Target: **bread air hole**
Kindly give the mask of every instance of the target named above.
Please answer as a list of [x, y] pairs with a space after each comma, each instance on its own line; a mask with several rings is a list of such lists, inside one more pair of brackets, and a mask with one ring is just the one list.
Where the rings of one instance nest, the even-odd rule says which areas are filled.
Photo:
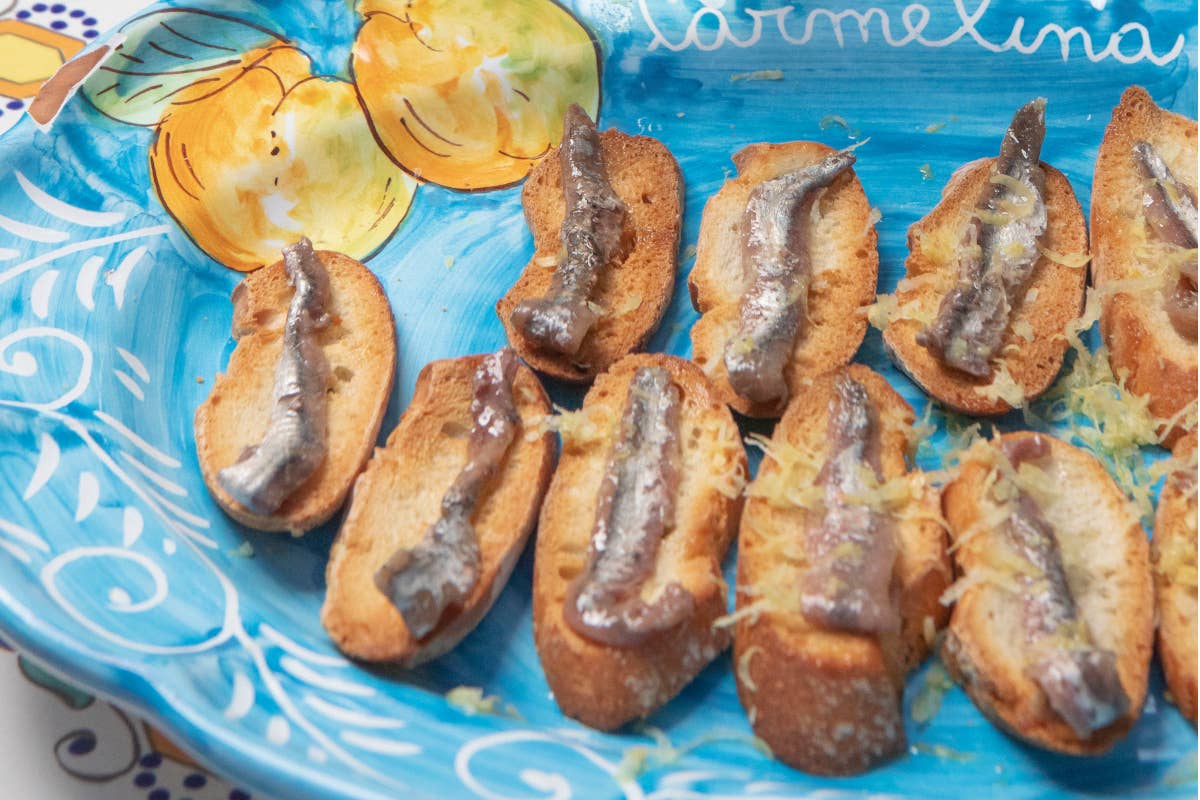
[[253, 321], [259, 328], [268, 329], [275, 326], [276, 320], [280, 319], [282, 315], [275, 310], [271, 309], [264, 309], [255, 313], [253, 317]]
[[456, 421], [446, 421], [441, 428], [441, 435], [448, 438], [458, 439], [468, 436], [470, 431], [466, 426]]
[[329, 346], [338, 343], [348, 335], [347, 327], [343, 325], [340, 317], [334, 317], [327, 328], [320, 332], [319, 338], [320, 342], [323, 346]]
[[333, 373], [334, 377], [340, 382], [348, 382], [353, 378], [354, 374], [353, 370], [343, 365], [339, 365], [334, 368]]

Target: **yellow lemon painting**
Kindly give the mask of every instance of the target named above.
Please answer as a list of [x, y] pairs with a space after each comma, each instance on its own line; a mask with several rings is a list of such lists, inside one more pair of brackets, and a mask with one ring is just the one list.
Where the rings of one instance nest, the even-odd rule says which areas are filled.
[[353, 86], [341, 80], [311, 77], [308, 58], [294, 48], [282, 47], [243, 55], [248, 64], [229, 68], [237, 76], [213, 94], [201, 83], [182, 93], [160, 124], [150, 155], [151, 176], [164, 205], [201, 248], [228, 267], [247, 271], [278, 260], [281, 248], [307, 235], [318, 248], [338, 250], [362, 258], [380, 248], [403, 219], [411, 202], [416, 184], [378, 148], [360, 108]]
[[163, 206], [198, 247], [224, 266], [248, 272], [278, 260], [280, 248], [306, 235], [317, 245], [366, 261], [392, 237], [410, 209], [421, 181], [472, 192], [515, 184], [560, 141], [562, 112], [574, 102], [596, 115], [599, 102], [599, 55], [591, 33], [552, 0], [411, 0], [362, 0], [357, 9], [360, 21], [346, 71], [353, 79], [319, 74], [301, 46], [260, 25], [230, 16], [188, 9], [154, 11], [128, 24], [123, 40], [84, 84], [83, 92], [97, 110], [115, 120], [156, 130], [149, 157], [150, 176]]
[[594, 117], [599, 103], [599, 73], [596, 51], [587, 30], [564, 9], [545, 0], [508, 0], [494, 3], [451, 0], [365, 0], [359, 6], [366, 19], [354, 42], [353, 67], [356, 83], [381, 142], [401, 165], [418, 178], [456, 189], [485, 189], [509, 185], [524, 178], [534, 163], [558, 143], [564, 110], [575, 101]]

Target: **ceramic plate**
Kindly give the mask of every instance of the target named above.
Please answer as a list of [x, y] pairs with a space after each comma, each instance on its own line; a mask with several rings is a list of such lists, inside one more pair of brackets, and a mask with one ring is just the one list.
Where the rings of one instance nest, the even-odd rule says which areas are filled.
[[[683, 289], [704, 202], [731, 172], [730, 155], [749, 142], [815, 139], [840, 147], [860, 143], [858, 173], [880, 219], [881, 290], [891, 290], [902, 272], [905, 228], [931, 208], [956, 165], [994, 153], [1013, 108], [1038, 95], [1049, 99], [1045, 159], [1067, 173], [1086, 209], [1099, 138], [1124, 86], [1140, 83], [1165, 107], [1196, 117], [1196, 4], [1159, 0], [952, 0], [902, 4], [831, 0], [787, 6], [717, 0], [581, 0], [564, 7], [548, 1], [197, 2], [164, 5], [96, 41], [115, 48], [46, 130], [27, 120], [0, 139], [0, 619], [0, 633], [41, 662], [149, 716], [217, 769], [276, 797], [373, 798], [468, 795], [497, 798], [904, 795], [1194, 795], [1196, 736], [1165, 698], [1157, 666], [1140, 723], [1109, 755], [1086, 760], [1057, 757], [1021, 745], [995, 730], [956, 689], [927, 724], [909, 723], [910, 754], [865, 775], [837, 781], [813, 779], [769, 759], [753, 748], [726, 655], [641, 729], [608, 737], [563, 719], [548, 693], [531, 640], [529, 553], [488, 617], [451, 655], [414, 672], [372, 670], [347, 662], [328, 643], [317, 618], [333, 524], [300, 539], [253, 534], [230, 523], [209, 498], [197, 469], [191, 418], [231, 351], [229, 295], [243, 268], [270, 259], [297, 232], [365, 259], [384, 283], [399, 323], [399, 377], [385, 432], [409, 399], [418, 370], [432, 359], [493, 350], [504, 342], [493, 306], [532, 254], [516, 185], [555, 136], [562, 105], [575, 99], [598, 111], [603, 125], [659, 137], [678, 156], [688, 187], [678, 290], [650, 349], [687, 355], [694, 314]], [[920, 412], [927, 401], [889, 364], [873, 330], [856, 358], [882, 372]], [[500, 698], [499, 713], [471, 715], [443, 699], [461, 684]], [[944, 431], [921, 458], [936, 466]], [[580, 395], [554, 386], [556, 400], [574, 406]], [[670, 740], [634, 768], [658, 735]], [[908, 704], [924, 683], [920, 672], [909, 681]]]

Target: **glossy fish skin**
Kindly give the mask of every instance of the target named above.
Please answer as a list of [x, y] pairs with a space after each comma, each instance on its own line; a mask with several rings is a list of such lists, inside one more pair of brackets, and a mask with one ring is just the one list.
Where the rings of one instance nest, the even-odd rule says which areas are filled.
[[1147, 221], [1160, 239], [1186, 249], [1196, 248], [1197, 244], [1197, 210], [1195, 197], [1187, 186], [1175, 178], [1153, 146], [1143, 140], [1134, 144], [1134, 154], [1142, 175], [1149, 181], [1143, 200]]
[[751, 194], [742, 218], [742, 259], [753, 280], [739, 302], [739, 328], [725, 345], [724, 360], [731, 387], [741, 396], [755, 403], [784, 402], [789, 392], [783, 373], [805, 312], [812, 267], [808, 247], [811, 219], [810, 210], [818, 189], [826, 187], [855, 163], [855, 156], [849, 151], [833, 153], [815, 164], [758, 184]]
[[[1032, 567], [1031, 574], [1021, 574], [1024, 604], [1023, 625], [1028, 642], [1037, 655], [1026, 672], [1043, 691], [1051, 708], [1083, 739], [1127, 714], [1129, 701], [1117, 673], [1115, 653], [1095, 646], [1085, 623], [1080, 617], [1068, 583], [1057, 538], [1035, 502], [1027, 493], [1018, 492], [1006, 530], [1007, 539], [1018, 555]], [[1043, 437], [1036, 435], [1002, 445], [1005, 455], [1014, 466], [1044, 457], [1049, 453], [1049, 444]]]
[[[1135, 160], [1147, 184], [1142, 201], [1147, 227], [1162, 241], [1193, 252], [1197, 247], [1197, 209], [1195, 197], [1190, 188], [1175, 178], [1154, 148], [1148, 142], [1140, 141], [1133, 146]], [[1166, 294], [1166, 309], [1175, 328], [1181, 335], [1193, 341], [1197, 340], [1197, 263], [1194, 256], [1183, 266], [1177, 286]]]
[[869, 488], [862, 472], [870, 469], [877, 484], [882, 481], [877, 446], [873, 446], [874, 416], [865, 386], [843, 374], [835, 383], [836, 397], [831, 403], [828, 430], [830, 456], [816, 481], [825, 489], [825, 517], [819, 526], [808, 528], [804, 545], [810, 565], [801, 582], [801, 611], [808, 621], [823, 628], [865, 634], [875, 634], [899, 631], [901, 621], [893, 584], [893, 569], [898, 553], [890, 523], [870, 507], [847, 500], [847, 496]]
[[217, 477], [221, 487], [235, 500], [255, 514], [272, 514], [313, 474], [327, 454], [327, 392], [330, 368], [316, 334], [329, 324], [328, 308], [331, 296], [329, 277], [307, 238], [283, 250], [285, 268], [294, 289], [284, 326], [282, 354], [276, 368], [273, 395], [274, 404], [267, 430], [259, 444], [247, 448], [235, 464], [220, 471]]
[[523, 300], [512, 312], [512, 322], [528, 342], [540, 348], [565, 355], [575, 355], [598, 318], [588, 302], [603, 269], [618, 257], [622, 249], [627, 208], [608, 181], [600, 141], [595, 124], [580, 106], [573, 104], [564, 115], [564, 130], [560, 156], [566, 211], [560, 234], [565, 256], [557, 267], [548, 293], [544, 298]]
[[481, 560], [480, 547], [470, 520], [483, 490], [499, 471], [520, 421], [512, 396], [512, 386], [519, 362], [510, 347], [485, 357], [474, 375], [471, 407], [472, 427], [468, 444], [467, 462], [443, 497], [440, 516], [412, 549], [399, 549], [375, 574], [375, 584], [399, 610], [412, 636], [419, 639], [433, 632], [448, 606], [465, 601], [479, 580]]
[[653, 634], [671, 628], [689, 616], [696, 605], [693, 596], [677, 582], [669, 583], [653, 602], [648, 603], [640, 597], [643, 584], [653, 575], [660, 541], [674, 523], [676, 497], [680, 480], [681, 445], [679, 439], [681, 394], [664, 368], [642, 366], [634, 374], [620, 423], [620, 430], [600, 489], [587, 565], [568, 587], [564, 608], [564, 619], [575, 632], [598, 643], [620, 647], [636, 646]]
[[[1044, 99], [1039, 98], [1018, 109], [1005, 135], [989, 181], [959, 250], [958, 281], [943, 299], [934, 322], [917, 336], [917, 343], [929, 349], [943, 364], [978, 378], [988, 378], [992, 371], [991, 361], [1000, 350], [1010, 319], [1013, 298], [1022, 292], [1040, 255], [1039, 244], [1048, 224], [1044, 196], [1045, 176], [1038, 159], [1045, 134]], [[1014, 209], [1022, 211], [1020, 218], [1011, 216]], [[1019, 191], [1011, 185], [1014, 181], [1023, 188]], [[996, 215], [1010, 217], [999, 221]]]

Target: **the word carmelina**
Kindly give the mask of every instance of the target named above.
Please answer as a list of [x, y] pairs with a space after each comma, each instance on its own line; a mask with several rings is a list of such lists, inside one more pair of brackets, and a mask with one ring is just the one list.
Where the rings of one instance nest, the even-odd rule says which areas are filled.
[[706, 51], [719, 49], [727, 44], [742, 48], [758, 44], [767, 26], [773, 26], [783, 41], [795, 45], [805, 45], [821, 30], [830, 30], [840, 48], [844, 45], [847, 34], [859, 36], [865, 44], [876, 27], [888, 46], [900, 47], [913, 43], [926, 47], [941, 48], [966, 38], [986, 50], [997, 53], [1012, 50], [1025, 54], [1035, 53], [1051, 39], [1057, 42], [1064, 61], [1078, 48], [1093, 63], [1109, 58], [1128, 64], [1147, 60], [1160, 67], [1173, 62], [1185, 48], [1185, 36], [1178, 35], [1170, 49], [1160, 54], [1155, 52], [1149, 31], [1141, 23], [1126, 23], [1111, 33], [1101, 49], [1097, 50], [1090, 32], [1080, 27], [1067, 28], [1051, 23], [1027, 34], [1025, 17], [1015, 17], [1008, 37], [1002, 42], [991, 41], [976, 28], [992, 6], [992, 0], [980, 0], [973, 11], [967, 10], [967, 0], [953, 0], [960, 27], [942, 38], [929, 38], [925, 34], [935, 15], [924, 3], [910, 3], [898, 12], [898, 36], [892, 12], [876, 7], [835, 11], [822, 8], [799, 12], [792, 4], [773, 9], [741, 8], [739, 13], [753, 21], [748, 34], [739, 39], [725, 14], [729, 0], [700, 0], [682, 38], [674, 41], [666, 35], [656, 21], [648, 0], [638, 0], [642, 17], [654, 35], [648, 49], [662, 47], [677, 52], [691, 47]]

